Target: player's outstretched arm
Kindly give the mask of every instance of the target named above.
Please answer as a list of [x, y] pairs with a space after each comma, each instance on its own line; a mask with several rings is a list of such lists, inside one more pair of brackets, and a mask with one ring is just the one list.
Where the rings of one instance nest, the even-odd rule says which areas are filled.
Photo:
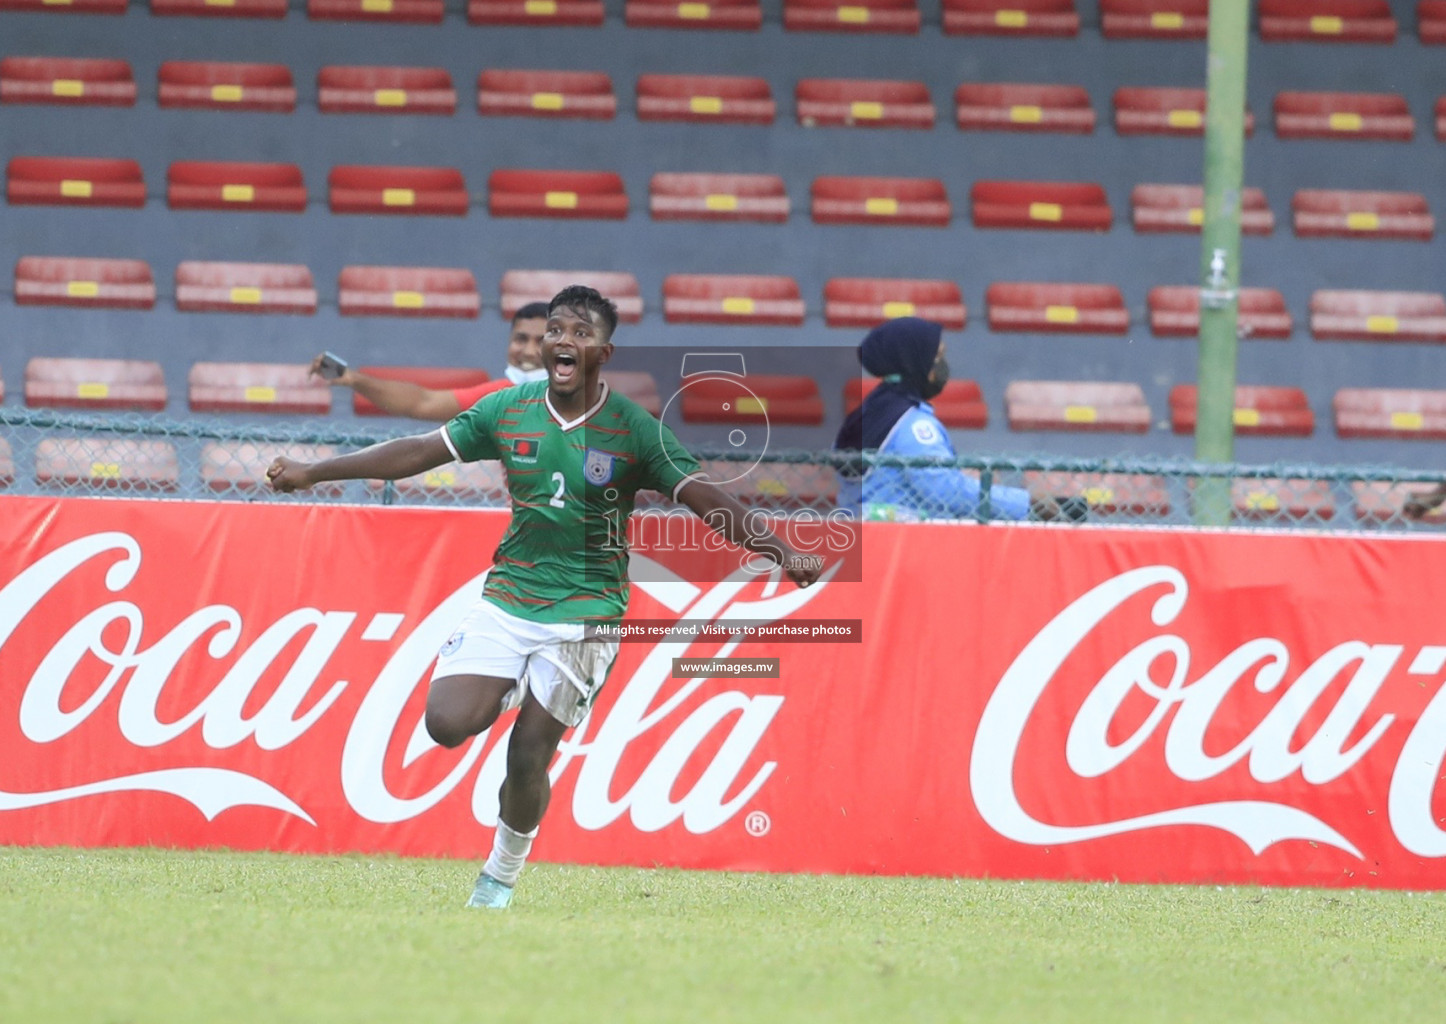
[[439, 431], [391, 440], [351, 453], [309, 464], [279, 456], [267, 470], [268, 479], [273, 490], [287, 493], [323, 482], [356, 479], [376, 479], [393, 480], [409, 477], [452, 461], [453, 457]]
[[749, 525], [757, 526], [763, 517], [744, 507], [738, 500], [707, 481], [695, 478], [685, 482], [678, 494], [678, 500], [693, 511], [710, 527], [733, 543], [752, 551], [773, 558], [799, 587], [807, 587], [818, 579], [822, 568], [822, 559], [818, 556], [798, 553], [769, 530], [751, 531]]
[[[440, 422], [445, 422], [462, 410], [452, 391], [425, 388], [413, 382], [378, 378], [348, 367], [330, 383], [351, 388], [369, 400], [386, 414]], [[324, 353], [314, 357], [310, 371], [312, 375], [319, 376]]]

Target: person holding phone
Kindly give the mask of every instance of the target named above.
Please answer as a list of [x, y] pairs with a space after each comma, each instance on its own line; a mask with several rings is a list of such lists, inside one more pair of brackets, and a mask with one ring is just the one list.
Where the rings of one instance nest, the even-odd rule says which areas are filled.
[[311, 365], [311, 373], [338, 385], [351, 388], [369, 400], [386, 414], [444, 423], [492, 392], [517, 384], [545, 380], [547, 375], [541, 361], [541, 345], [547, 317], [547, 303], [535, 302], [523, 306], [513, 317], [507, 353], [508, 362], [504, 378], [465, 388], [453, 389], [426, 388], [409, 381], [382, 379], [349, 368], [346, 362], [328, 352], [316, 356]]

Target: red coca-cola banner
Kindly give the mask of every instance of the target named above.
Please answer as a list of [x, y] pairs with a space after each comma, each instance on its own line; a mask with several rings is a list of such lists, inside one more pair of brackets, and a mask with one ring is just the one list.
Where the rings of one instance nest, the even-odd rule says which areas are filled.
[[[593, 715], [563, 742], [536, 857], [547, 860], [735, 869], [1437, 888], [1446, 885], [1446, 798], [1440, 785], [1446, 744], [1445, 543], [1432, 539], [1087, 528], [867, 523], [860, 583], [829, 575], [807, 591], [765, 576], [697, 584], [656, 571], [635, 587], [629, 620], [748, 621], [862, 620], [863, 643], [782, 643], [741, 637], [626, 644]], [[420, 724], [431, 659], [473, 599], [507, 516], [493, 511], [9, 498], [0, 510], [0, 844], [214, 846], [325, 852], [351, 850], [482, 857], [489, 847], [509, 720], [456, 751], [435, 747]], [[779, 679], [672, 678], [674, 657], [780, 658]]]

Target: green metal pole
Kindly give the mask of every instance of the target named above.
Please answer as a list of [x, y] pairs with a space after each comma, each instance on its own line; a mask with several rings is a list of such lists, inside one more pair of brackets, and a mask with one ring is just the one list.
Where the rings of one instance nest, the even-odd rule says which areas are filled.
[[[1234, 394], [1236, 379], [1241, 192], [1243, 172], [1244, 118], [1250, 0], [1211, 0], [1209, 7], [1207, 97], [1201, 267], [1201, 302], [1195, 454], [1198, 461], [1218, 463], [1234, 460]], [[1225, 525], [1231, 516], [1230, 479], [1202, 477], [1197, 484], [1194, 521], [1202, 525]]]

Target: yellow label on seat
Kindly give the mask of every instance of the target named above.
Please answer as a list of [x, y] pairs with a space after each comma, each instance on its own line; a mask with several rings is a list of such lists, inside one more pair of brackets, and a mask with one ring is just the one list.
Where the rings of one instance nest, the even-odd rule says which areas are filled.
[[73, 180], [68, 179], [60, 181], [60, 194], [65, 197], [76, 198], [90, 198], [94, 192], [92, 182], [83, 180]]
[[1179, 12], [1152, 12], [1150, 22], [1152, 28], [1159, 30], [1178, 30], [1184, 27], [1184, 15]]
[[556, 0], [526, 0], [523, 11], [529, 16], [551, 16], [557, 14], [557, 5]]
[[576, 192], [568, 191], [547, 191], [544, 195], [545, 206], [552, 209], [575, 209], [578, 204], [578, 196]]
[[1058, 203], [1031, 202], [1029, 206], [1028, 214], [1030, 219], [1056, 222], [1062, 219], [1063, 209]]
[[1067, 405], [1064, 410], [1064, 420], [1069, 423], [1092, 423], [1097, 421], [1098, 415], [1097, 410], [1094, 406], [1082, 405]]
[[361, 5], [362, 11], [369, 13], [391, 13], [394, 8], [393, 0], [362, 0]]
[[1203, 224], [1203, 209], [1199, 207], [1194, 207], [1187, 210], [1187, 222], [1193, 226], [1199, 226]]
[[685, 2], [678, 4], [677, 11], [679, 18], [687, 20], [705, 20], [709, 18], [711, 13], [710, 5], [706, 3]]
[[1396, 333], [1399, 327], [1398, 319], [1394, 316], [1384, 315], [1367, 316], [1366, 328], [1369, 333], [1380, 333], [1389, 334]]
[[229, 292], [229, 299], [232, 304], [259, 304], [262, 299], [262, 290], [254, 287], [232, 287]]
[[42, 4], [45, 6], [68, 6], [72, 4], [74, 0], [42, 0]]
[[1424, 425], [1424, 419], [1421, 413], [1408, 411], [1391, 412], [1390, 423], [1392, 428], [1402, 430], [1421, 430]]
[[406, 106], [408, 99], [408, 92], [404, 89], [387, 88], [374, 90], [374, 102], [376, 106], [397, 108]]
[[1311, 32], [1319, 34], [1340, 34], [1343, 30], [1343, 20], [1337, 16], [1318, 15], [1311, 17], [1309, 24]]
[[382, 192], [382, 201], [385, 206], [414, 206], [416, 201], [415, 190], [408, 188], [385, 188]]
[[1079, 319], [1079, 311], [1075, 306], [1055, 305], [1047, 305], [1045, 309], [1045, 320], [1050, 323], [1067, 324], [1077, 323]]
[[1080, 495], [1090, 506], [1100, 506], [1112, 504], [1116, 498], [1114, 489], [1103, 486], [1093, 486], [1082, 490]]
[[891, 197], [870, 197], [865, 200], [865, 213], [872, 216], [892, 216], [898, 213], [898, 200]]
[[738, 398], [736, 411], [740, 414], [767, 415], [767, 399], [762, 397], [746, 396]]
[[1352, 112], [1334, 112], [1329, 115], [1329, 126], [1331, 130], [1342, 131], [1359, 131], [1362, 127], [1363, 122], [1360, 114]]
[[107, 384], [102, 382], [82, 382], [77, 385], [76, 393], [77, 397], [87, 399], [103, 399], [109, 396], [109, 388]]
[[1201, 112], [1190, 109], [1176, 109], [1168, 111], [1167, 118], [1167, 124], [1172, 128], [1191, 129], [1202, 127], [1203, 119]]
[[393, 291], [392, 298], [392, 304], [394, 308], [403, 308], [416, 309], [425, 307], [425, 297], [421, 292], [406, 290]]
[[122, 468], [119, 463], [109, 462], [92, 462], [90, 469], [90, 476], [94, 479], [120, 479], [123, 475]]
[[1042, 108], [1036, 105], [1015, 105], [1010, 108], [1009, 115], [1011, 122], [1018, 123], [1038, 123], [1042, 121], [1043, 112]]
[[878, 120], [883, 118], [884, 108], [882, 103], [871, 101], [853, 101], [850, 106], [851, 117], [855, 120]]
[[565, 103], [565, 99], [562, 93], [548, 92], [539, 92], [532, 95], [531, 104], [534, 109], [543, 110], [563, 110]]
[[76, 280], [67, 282], [67, 296], [77, 298], [93, 298], [99, 295], [99, 283], [95, 281], [86, 281]]
[[995, 23], [997, 27], [1016, 28], [1025, 28], [1028, 23], [1028, 13], [1022, 10], [1008, 9], [1000, 9], [995, 12]]
[[736, 211], [738, 207], [738, 196], [730, 194], [709, 194], [704, 197], [706, 210], [724, 212]]
[[1373, 212], [1358, 211], [1348, 213], [1346, 219], [1347, 228], [1351, 230], [1372, 231], [1379, 229], [1379, 216]]
[[57, 79], [52, 81], [51, 87], [52, 95], [68, 97], [80, 97], [84, 95], [84, 82], [80, 80], [68, 79]]
[[243, 87], [232, 84], [219, 84], [211, 87], [210, 95], [213, 102], [239, 102], [243, 97]]
[[424, 487], [451, 487], [457, 484], [457, 476], [453, 470], [429, 470], [423, 477]]
[[222, 199], [226, 202], [252, 202], [255, 197], [255, 191], [253, 186], [248, 184], [229, 184], [222, 187]]
[[204, 0], [204, 6], [225, 7], [229, 8], [235, 6], [237, 0]]
[[907, 301], [890, 301], [882, 303], [882, 315], [887, 319], [913, 316], [916, 308], [914, 303]]
[[1240, 427], [1253, 427], [1260, 425], [1261, 419], [1259, 410], [1252, 408], [1234, 408], [1232, 415], [1232, 419], [1235, 426]]
[[695, 96], [690, 98], [690, 111], [697, 114], [718, 114], [722, 112], [723, 104], [721, 97], [705, 96]]
[[870, 13], [867, 7], [847, 5], [837, 7], [837, 20], [842, 23], [855, 24], [866, 24], [869, 20]]
[[272, 386], [246, 386], [243, 393], [244, 401], [252, 403], [274, 403], [277, 399], [276, 389]]
[[751, 315], [755, 309], [755, 300], [750, 297], [735, 297], [723, 297], [721, 304], [723, 312], [733, 315]]
[[1279, 497], [1273, 493], [1261, 491], [1252, 491], [1247, 494], [1245, 504], [1247, 509], [1253, 511], [1278, 511], [1280, 507]]
[[[756, 484], [757, 492], [774, 497], [788, 497], [791, 493], [790, 489], [783, 481], [776, 478], [760, 478]], [[741, 402], [739, 411], [742, 411]]]

